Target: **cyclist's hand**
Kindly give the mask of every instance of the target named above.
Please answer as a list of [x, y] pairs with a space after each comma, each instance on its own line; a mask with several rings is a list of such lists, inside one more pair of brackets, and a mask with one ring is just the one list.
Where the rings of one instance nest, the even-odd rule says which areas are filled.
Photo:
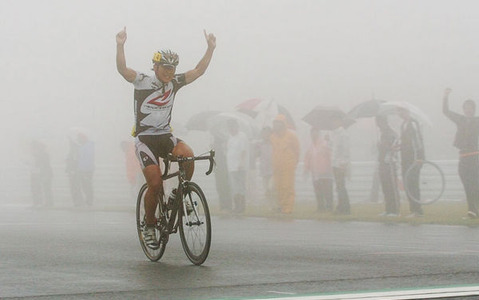
[[126, 28], [126, 26], [125, 26], [122, 31], [119, 32], [116, 36], [116, 41], [118, 45], [124, 45], [126, 41], [127, 37]]
[[207, 34], [206, 30], [204, 30], [204, 35], [208, 45], [208, 48], [215, 49], [216, 45], [216, 37], [211, 33]]

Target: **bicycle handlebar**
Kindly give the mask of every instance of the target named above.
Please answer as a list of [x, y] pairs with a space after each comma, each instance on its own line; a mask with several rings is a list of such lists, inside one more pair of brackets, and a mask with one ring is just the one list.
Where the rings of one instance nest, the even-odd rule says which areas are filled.
[[180, 164], [184, 162], [202, 160], [209, 160], [209, 168], [207, 172], [204, 174], [209, 175], [213, 170], [215, 159], [214, 161], [215, 152], [214, 150], [210, 150], [208, 155], [197, 156], [189, 157], [176, 157], [174, 156], [170, 153], [168, 153], [167, 157], [163, 159], [165, 166], [165, 171], [164, 169], [163, 177], [169, 176], [168, 175], [169, 163], [172, 162], [177, 162]]

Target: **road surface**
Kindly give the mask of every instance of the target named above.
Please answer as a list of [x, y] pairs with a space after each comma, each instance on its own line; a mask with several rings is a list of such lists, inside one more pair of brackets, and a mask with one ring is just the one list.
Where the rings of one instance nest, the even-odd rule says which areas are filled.
[[148, 262], [138, 242], [133, 211], [106, 211], [62, 209], [36, 210], [22, 205], [0, 206], [0, 298], [19, 297], [29, 299], [230, 299], [297, 296], [352, 292], [402, 290], [421, 288], [479, 285], [479, 228], [447, 226], [344, 222], [325, 222], [309, 220], [247, 218], [227, 216], [213, 218], [213, 240], [210, 254], [203, 267], [192, 266], [183, 252], [178, 235], [172, 236], [162, 259], [157, 263]]

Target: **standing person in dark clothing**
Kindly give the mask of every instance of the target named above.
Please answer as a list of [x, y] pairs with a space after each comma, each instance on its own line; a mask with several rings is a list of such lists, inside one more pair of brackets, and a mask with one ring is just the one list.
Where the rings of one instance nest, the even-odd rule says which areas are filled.
[[399, 116], [404, 120], [401, 126], [400, 143], [401, 168], [403, 181], [408, 188], [408, 197], [410, 210], [411, 214], [407, 217], [419, 217], [423, 216], [423, 211], [421, 205], [413, 200], [412, 198], [420, 200], [419, 175], [420, 168], [416, 168], [411, 173], [410, 171], [406, 179], [406, 174], [409, 169], [415, 162], [424, 160], [425, 156], [424, 150], [423, 139], [418, 121], [412, 118], [408, 109], [400, 107], [398, 110]]
[[382, 190], [384, 195], [385, 209], [384, 216], [392, 217], [399, 216], [399, 195], [397, 185], [396, 160], [394, 146], [397, 140], [397, 135], [388, 123], [387, 117], [383, 116], [376, 116], [376, 123], [380, 131], [380, 138], [378, 144], [378, 171]]
[[478, 149], [479, 127], [479, 117], [475, 117], [476, 103], [472, 100], [466, 100], [463, 104], [463, 115], [449, 110], [449, 101], [448, 99], [451, 89], [447, 88], [444, 93], [443, 104], [443, 113], [452, 121], [456, 124], [457, 130], [454, 141], [454, 146], [459, 149], [459, 159], [458, 172], [464, 188], [468, 205], [468, 210], [466, 218], [474, 219], [478, 218], [479, 194], [479, 153]]

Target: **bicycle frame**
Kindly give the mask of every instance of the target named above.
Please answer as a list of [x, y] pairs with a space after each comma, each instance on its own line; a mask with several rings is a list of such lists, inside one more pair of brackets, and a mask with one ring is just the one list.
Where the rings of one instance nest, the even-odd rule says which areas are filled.
[[[166, 180], [176, 177], [179, 179], [175, 201], [168, 217], [168, 209], [163, 208], [163, 201], [159, 201], [160, 212], [162, 220], [159, 222], [166, 222], [168, 220], [166, 227], [160, 226], [167, 231], [162, 233], [166, 239], [170, 234], [177, 232], [182, 214], [186, 213], [186, 206], [183, 202], [183, 192], [188, 184], [189, 181], [186, 177], [186, 171], [183, 165], [188, 162], [193, 162], [199, 160], [209, 160], [210, 163], [208, 171], [204, 174], [208, 175], [212, 172], [214, 164], [214, 157], [215, 153], [214, 150], [210, 150], [209, 155], [192, 157], [174, 157], [171, 153], [165, 158], [163, 160], [165, 169], [161, 179]], [[177, 162], [179, 170], [173, 173], [168, 174], [171, 162]], [[198, 214], [197, 209], [193, 207], [196, 217]], [[186, 225], [196, 225], [190, 222]]]

